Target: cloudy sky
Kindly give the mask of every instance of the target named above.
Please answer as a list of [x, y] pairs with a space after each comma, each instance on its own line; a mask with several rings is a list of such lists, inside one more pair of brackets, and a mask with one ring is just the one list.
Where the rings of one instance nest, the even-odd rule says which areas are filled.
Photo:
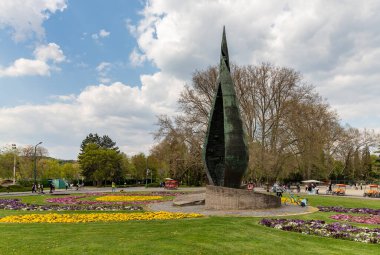
[[189, 81], [193, 72], [218, 63], [222, 26], [226, 26], [231, 61], [240, 64], [255, 64], [270, 62], [276, 65], [290, 67], [302, 73], [306, 81], [316, 87], [316, 91], [327, 100], [338, 113], [343, 124], [347, 123], [354, 127], [380, 130], [379, 90], [380, 74], [380, 1], [273, 1], [241, 1], [161, 0], [154, 1], [94, 0], [0, 0], [0, 147], [15, 143], [19, 145], [34, 145], [41, 141], [51, 156], [64, 159], [76, 159], [81, 141], [89, 132], [109, 135], [123, 151], [130, 155], [141, 152], [148, 152], [153, 143], [151, 132], [155, 130], [156, 116], [160, 114], [176, 114], [178, 94]]

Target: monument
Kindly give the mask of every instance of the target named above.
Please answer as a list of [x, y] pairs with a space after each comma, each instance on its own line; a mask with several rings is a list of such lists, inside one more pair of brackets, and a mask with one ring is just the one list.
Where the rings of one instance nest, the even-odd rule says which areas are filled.
[[242, 177], [246, 171], [249, 157], [248, 152], [248, 148], [245, 137], [242, 120], [241, 119], [235, 91], [230, 71], [228, 51], [225, 29], [223, 27], [223, 32], [221, 48], [219, 75], [217, 87], [217, 91], [214, 98], [213, 106], [210, 112], [208, 130], [204, 146], [203, 157], [205, 162], [207, 175], [210, 184], [217, 186], [221, 186], [233, 188], [240, 188]]
[[208, 179], [210, 185], [206, 187], [206, 209], [262, 209], [266, 208], [279, 207], [281, 204], [280, 198], [273, 196], [240, 189], [242, 178], [247, 169], [249, 157], [248, 148], [235, 90], [230, 70], [228, 51], [225, 28], [223, 28], [218, 82], [212, 108], [210, 112], [208, 128], [203, 150], [203, 158]]

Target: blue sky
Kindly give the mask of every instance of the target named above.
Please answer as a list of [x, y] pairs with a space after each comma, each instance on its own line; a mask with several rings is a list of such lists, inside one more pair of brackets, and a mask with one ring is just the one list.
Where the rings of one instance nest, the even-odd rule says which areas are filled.
[[380, 130], [380, 114], [378, 107], [380, 72], [380, 3], [374, 0], [356, 1], [298, 1], [198, 0], [111, 0], [14, 0], [0, 2], [0, 148], [15, 143], [20, 146], [33, 145], [41, 141], [51, 156], [64, 159], [76, 159], [81, 141], [89, 133], [107, 134], [116, 141], [121, 150], [129, 154], [149, 151], [154, 143], [151, 133], [157, 128], [155, 124], [157, 115], [164, 114], [171, 116], [177, 113], [177, 98], [185, 84], [190, 84], [192, 72], [217, 64], [222, 27], [226, 26], [231, 61], [243, 65], [267, 62], [292, 68], [302, 73], [305, 81], [314, 86], [316, 90], [340, 116], [342, 124], [348, 123], [355, 128]]
[[[131, 1], [113, 0], [111, 6], [109, 1], [99, 0], [88, 1], [84, 0], [68, 1], [67, 6], [63, 11], [57, 11], [48, 18], [43, 24], [45, 31], [44, 39], [36, 40], [36, 34], [27, 40], [16, 42], [10, 37], [11, 29], [7, 28], [0, 30], [1, 43], [0, 45], [1, 65], [5, 66], [19, 58], [32, 58], [34, 45], [38, 43], [53, 42], [59, 45], [66, 58], [64, 62], [59, 64], [60, 72], [52, 72], [50, 76], [40, 76], [30, 75], [22, 77], [1, 77], [2, 91], [0, 101], [3, 106], [13, 106], [26, 103], [33, 104], [50, 102], [53, 95], [79, 94], [87, 85], [99, 83], [99, 73], [95, 68], [102, 62], [113, 63], [112, 67], [107, 71], [106, 76], [112, 81], [124, 81], [133, 86], [141, 86], [139, 77], [140, 73], [151, 73], [155, 69], [148, 63], [142, 66], [133, 66], [129, 61], [129, 56], [137, 44], [135, 39], [129, 32], [126, 25], [128, 21], [136, 23], [140, 17], [139, 12], [144, 8], [144, 2], [138, 1]], [[103, 36], [99, 35], [100, 31], [105, 31]]]

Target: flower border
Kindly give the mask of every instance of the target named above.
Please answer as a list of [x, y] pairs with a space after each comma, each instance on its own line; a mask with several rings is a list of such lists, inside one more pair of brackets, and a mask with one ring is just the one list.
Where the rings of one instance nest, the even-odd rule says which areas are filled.
[[367, 224], [378, 225], [380, 224], [380, 216], [378, 215], [362, 216], [343, 214], [336, 214], [338, 215], [334, 215], [330, 216], [331, 219], [359, 223]]
[[357, 227], [351, 225], [343, 224], [336, 222], [329, 224], [325, 223], [325, 221], [317, 220], [284, 219], [273, 219], [263, 218], [259, 224], [269, 227], [279, 229], [285, 231], [296, 232], [309, 235], [314, 235], [326, 237], [333, 237], [331, 238], [350, 240], [359, 242], [380, 244], [380, 229], [378, 228], [373, 229]]
[[349, 213], [367, 214], [376, 215], [380, 215], [380, 209], [362, 208], [348, 208], [342, 207], [324, 206], [318, 206], [319, 211], [324, 212], [330, 212]]
[[22, 203], [20, 199], [0, 199], [0, 209], [9, 210], [37, 211], [140, 211], [144, 209], [140, 206], [136, 205], [77, 205], [44, 205], [28, 204]]
[[59, 214], [55, 213], [41, 214], [33, 214], [17, 215], [7, 216], [0, 219], [0, 223], [76, 223], [99, 222], [122, 222], [127, 221], [150, 220], [170, 220], [174, 219], [195, 218], [203, 217], [203, 215], [194, 213], [177, 213], [165, 212], [161, 211], [159, 212], [131, 213], [97, 213], [83, 214], [79, 213], [69, 214]]

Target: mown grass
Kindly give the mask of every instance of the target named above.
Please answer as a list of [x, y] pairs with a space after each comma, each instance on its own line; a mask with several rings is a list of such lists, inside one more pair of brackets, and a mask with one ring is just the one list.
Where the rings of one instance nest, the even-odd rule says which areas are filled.
[[[206, 217], [199, 219], [146, 221], [111, 223], [44, 224], [0, 224], [0, 254], [277, 254], [303, 254], [307, 253], [318, 254], [379, 254], [380, 244], [367, 244], [350, 241], [304, 235], [265, 227], [258, 224], [261, 218], [239, 217]], [[311, 205], [319, 205], [332, 206], [380, 208], [380, 200], [375, 200], [340, 197], [308, 196]], [[328, 217], [331, 213], [318, 212], [311, 214], [288, 217], [303, 219], [322, 219], [331, 221]], [[0, 216], [23, 213], [25, 212], [6, 211], [2, 210]]]
[[3, 254], [304, 254], [306, 250], [316, 254], [378, 254], [379, 249], [378, 245], [365, 244], [348, 241], [304, 235], [277, 230], [258, 225], [258, 218], [210, 217], [209, 218], [165, 221], [132, 222], [116, 223], [66, 224], [0, 224], [0, 231], [1, 235], [0, 244]]
[[308, 199], [310, 205], [315, 206], [339, 206], [344, 207], [361, 208], [359, 207], [368, 208], [379, 209], [380, 207], [380, 201], [379, 199], [367, 198], [361, 198], [357, 197], [353, 198], [340, 196], [327, 196], [309, 195], [304, 196]]

